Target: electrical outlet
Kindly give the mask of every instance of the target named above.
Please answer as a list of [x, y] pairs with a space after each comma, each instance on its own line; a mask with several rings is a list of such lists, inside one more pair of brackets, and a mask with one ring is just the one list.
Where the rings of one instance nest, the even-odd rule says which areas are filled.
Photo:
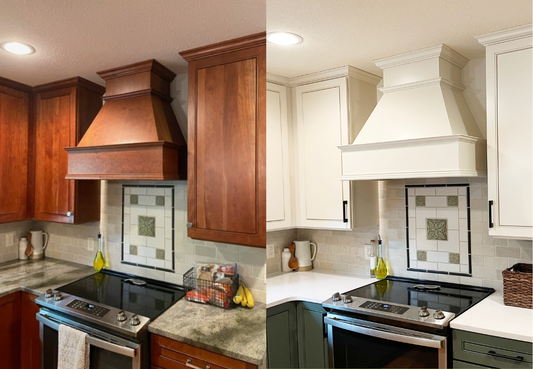
[[368, 244], [366, 244], [364, 245], [365, 255], [365, 260], [370, 260], [370, 259], [372, 252], [372, 246]]
[[94, 251], [94, 247], [95, 241], [93, 237], [87, 237], [87, 249], [90, 251]]
[[14, 245], [14, 234], [12, 233], [6, 233], [6, 247], [9, 247]]
[[274, 244], [268, 244], [266, 248], [266, 255], [267, 259], [270, 259], [275, 257], [275, 255]]

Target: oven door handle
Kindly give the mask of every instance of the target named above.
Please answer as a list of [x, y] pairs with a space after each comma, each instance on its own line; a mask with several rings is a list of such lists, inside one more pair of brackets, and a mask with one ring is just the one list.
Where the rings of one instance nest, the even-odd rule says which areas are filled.
[[408, 335], [409, 332], [416, 333], [418, 332], [401, 329], [398, 329], [394, 327], [386, 328], [382, 328], [377, 326], [373, 327], [371, 322], [365, 323], [364, 327], [353, 322], [327, 317], [324, 317], [324, 323], [338, 328], [374, 337], [420, 346], [440, 349], [445, 346], [446, 337], [443, 337], [426, 334], [432, 338], [427, 338], [418, 336]]
[[[127, 347], [116, 345], [106, 341], [87, 335], [86, 338], [86, 343], [90, 345], [98, 347], [111, 352], [130, 357], [135, 358], [136, 356], [136, 350]], [[59, 331], [60, 324], [49, 319], [39, 314], [36, 314], [36, 318], [38, 321], [54, 330]]]

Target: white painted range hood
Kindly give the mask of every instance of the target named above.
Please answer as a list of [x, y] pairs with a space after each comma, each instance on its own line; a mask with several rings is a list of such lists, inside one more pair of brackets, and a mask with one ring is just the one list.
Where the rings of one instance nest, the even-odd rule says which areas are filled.
[[380, 90], [383, 95], [376, 107], [351, 145], [338, 146], [342, 152], [342, 180], [373, 180], [409, 178], [464, 177], [486, 176], [486, 143], [462, 93], [462, 69], [469, 60], [443, 44], [422, 50], [374, 61], [377, 66], [383, 69], [383, 86]]

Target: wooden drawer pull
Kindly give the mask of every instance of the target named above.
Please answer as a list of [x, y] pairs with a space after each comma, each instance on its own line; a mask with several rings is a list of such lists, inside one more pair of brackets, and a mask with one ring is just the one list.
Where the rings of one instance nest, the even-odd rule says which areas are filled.
[[490, 350], [489, 352], [488, 350], [488, 355], [496, 358], [500, 358], [510, 360], [522, 362], [524, 359], [525, 358], [521, 356], [513, 357], [505, 355], [499, 354], [492, 350]]
[[[194, 369], [203, 369], [197, 366], [192, 364], [192, 360], [191, 359], [187, 359], [186, 364], [187, 367]], [[207, 366], [206, 364], [205, 369], [209, 369], [211, 368], [208, 364]]]

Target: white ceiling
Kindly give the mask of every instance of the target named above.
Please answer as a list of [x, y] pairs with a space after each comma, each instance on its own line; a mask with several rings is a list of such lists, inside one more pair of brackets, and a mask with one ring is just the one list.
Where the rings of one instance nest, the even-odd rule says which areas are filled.
[[295, 33], [303, 37], [304, 43], [290, 47], [267, 44], [267, 68], [268, 72], [287, 77], [293, 77], [346, 65], [350, 65], [380, 76], [382, 71], [373, 64], [372, 60], [417, 50], [441, 44], [445, 44], [469, 59], [484, 57], [484, 47], [473, 38], [482, 34], [526, 24], [532, 23], [532, 0], [326, 0], [267, 0], [267, 32], [282, 31]]
[[149, 59], [156, 59], [176, 73], [185, 73], [187, 64], [179, 55], [180, 51], [263, 31], [265, 30], [265, 0], [100, 0], [0, 0], [0, 43], [7, 41], [19, 41], [31, 44], [36, 50], [35, 54], [27, 56], [16, 56], [0, 50], [0, 76], [31, 85], [41, 84], [75, 76], [80, 76], [101, 84], [105, 83], [95, 72]]

